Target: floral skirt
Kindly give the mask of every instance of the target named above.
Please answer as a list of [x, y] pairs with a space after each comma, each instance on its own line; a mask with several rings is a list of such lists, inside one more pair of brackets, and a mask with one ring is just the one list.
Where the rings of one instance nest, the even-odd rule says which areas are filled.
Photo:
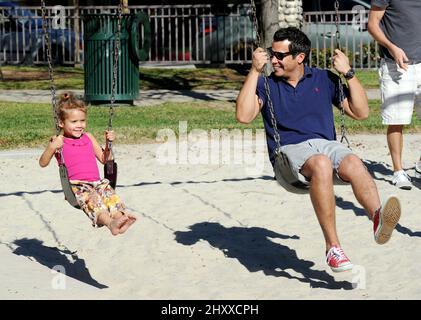
[[72, 180], [71, 182], [72, 190], [80, 207], [91, 220], [94, 227], [98, 227], [97, 222], [99, 215], [105, 213], [112, 217], [114, 213], [119, 211], [124, 213], [125, 209], [126, 209], [124, 204], [111, 186], [109, 180], [105, 179], [98, 181], [82, 181]]

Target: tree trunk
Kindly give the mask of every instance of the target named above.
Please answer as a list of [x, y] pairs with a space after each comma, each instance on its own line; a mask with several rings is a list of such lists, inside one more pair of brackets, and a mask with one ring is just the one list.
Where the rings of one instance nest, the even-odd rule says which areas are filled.
[[80, 60], [80, 30], [79, 5], [79, 0], [73, 0], [73, 4], [75, 8], [74, 31], [75, 33], [75, 56], [74, 60], [76, 65], [79, 65], [81, 61]]
[[302, 28], [303, 19], [302, 0], [262, 0], [260, 8], [260, 24], [262, 41], [265, 46], [266, 47], [270, 46], [273, 38], [273, 35], [279, 28], [292, 27]]
[[122, 3], [122, 13], [129, 13], [128, 0], [123, 0]]
[[301, 28], [303, 20], [302, 0], [279, 0], [279, 23], [281, 28], [290, 27], [294, 27]]
[[260, 18], [261, 34], [262, 42], [261, 46], [265, 48], [270, 47], [272, 42], [274, 33], [279, 29], [278, 14], [278, 10], [279, 0], [261, 0], [261, 11]]

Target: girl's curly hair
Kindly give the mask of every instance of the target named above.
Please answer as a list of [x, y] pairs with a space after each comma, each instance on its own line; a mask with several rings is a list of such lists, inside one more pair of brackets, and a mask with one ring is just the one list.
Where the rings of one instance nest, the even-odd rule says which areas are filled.
[[73, 92], [68, 91], [61, 94], [59, 98], [58, 105], [57, 115], [60, 120], [63, 121], [65, 120], [67, 115], [70, 110], [80, 110], [86, 114], [87, 112], [87, 108], [85, 104], [82, 100], [77, 98]]

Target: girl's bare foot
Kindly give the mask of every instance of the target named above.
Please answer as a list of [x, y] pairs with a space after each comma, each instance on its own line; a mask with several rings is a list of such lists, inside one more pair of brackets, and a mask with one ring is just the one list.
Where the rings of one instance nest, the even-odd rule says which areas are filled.
[[111, 218], [108, 213], [100, 214], [97, 221], [98, 225], [104, 225], [108, 227], [111, 232], [114, 236], [124, 233], [137, 219], [132, 213], [115, 212]]
[[127, 213], [123, 216], [127, 217], [127, 219], [124, 224], [120, 227], [120, 232], [121, 234], [125, 232], [136, 220], [137, 219], [133, 214]]
[[[123, 215], [117, 218], [111, 218], [109, 225], [108, 223], [108, 228], [109, 228], [111, 232], [114, 236], [124, 232], [129, 227], [125, 227], [126, 224], [128, 223], [129, 217]], [[123, 227], [125, 229], [122, 231]]]

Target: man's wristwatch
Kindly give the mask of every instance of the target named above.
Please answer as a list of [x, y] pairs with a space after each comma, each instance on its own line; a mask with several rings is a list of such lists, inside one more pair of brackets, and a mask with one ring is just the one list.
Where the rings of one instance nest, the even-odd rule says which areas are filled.
[[344, 74], [344, 78], [347, 80], [348, 80], [352, 79], [355, 75], [355, 73], [354, 69], [351, 68], [349, 71]]

